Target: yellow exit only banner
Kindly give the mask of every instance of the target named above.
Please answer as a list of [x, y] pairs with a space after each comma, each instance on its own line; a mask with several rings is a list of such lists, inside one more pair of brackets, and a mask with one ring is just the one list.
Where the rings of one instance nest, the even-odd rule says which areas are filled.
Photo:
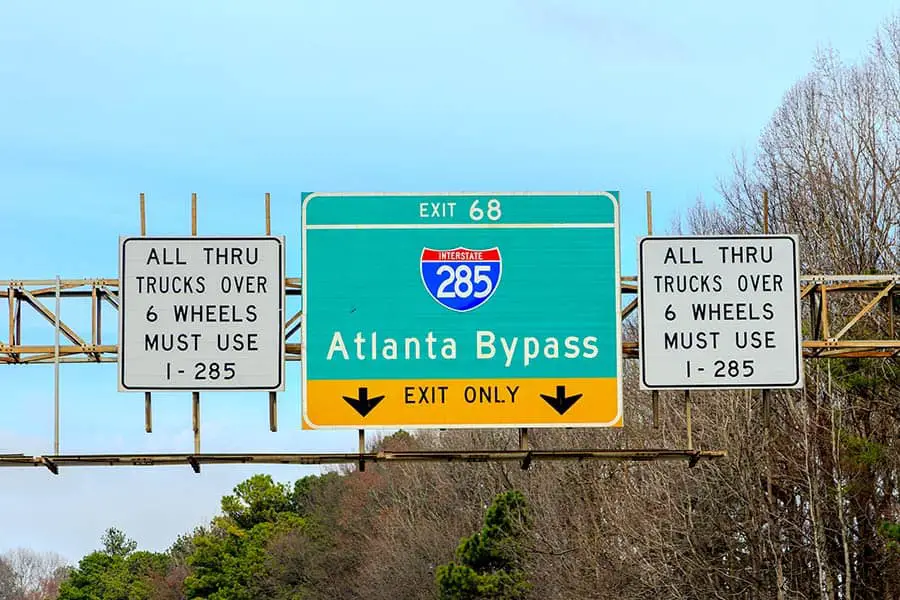
[[356, 425], [360, 428], [390, 426], [400, 423], [415, 423], [420, 426], [465, 425], [476, 423], [508, 424], [537, 423], [559, 426], [573, 426], [602, 423], [612, 427], [620, 427], [622, 422], [615, 378], [540, 378], [523, 379], [411, 380], [381, 380], [307, 381], [307, 406], [302, 428]]

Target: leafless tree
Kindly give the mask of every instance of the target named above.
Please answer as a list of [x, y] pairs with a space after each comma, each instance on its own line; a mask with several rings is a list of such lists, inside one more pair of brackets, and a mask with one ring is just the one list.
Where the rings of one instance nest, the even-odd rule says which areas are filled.
[[17, 575], [7, 560], [2, 556], [0, 556], [0, 600], [16, 600], [22, 596], [22, 591], [19, 585]]
[[[56, 597], [59, 585], [67, 574], [67, 565], [62, 557], [52, 552], [39, 553], [25, 548], [17, 548], [0, 556], [0, 599], [21, 600], [50, 600]], [[10, 594], [5, 597], [3, 593]]]

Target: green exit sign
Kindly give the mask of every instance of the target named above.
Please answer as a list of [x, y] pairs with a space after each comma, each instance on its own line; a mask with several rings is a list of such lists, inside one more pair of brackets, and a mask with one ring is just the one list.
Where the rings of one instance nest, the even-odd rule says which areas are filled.
[[303, 358], [301, 363], [304, 428], [509, 427], [622, 426], [618, 192], [562, 193], [308, 193], [302, 200]]

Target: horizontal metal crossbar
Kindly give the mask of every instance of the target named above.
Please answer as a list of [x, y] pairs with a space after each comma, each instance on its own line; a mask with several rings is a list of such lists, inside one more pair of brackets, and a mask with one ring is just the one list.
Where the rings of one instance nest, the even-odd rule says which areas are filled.
[[171, 454], [134, 454], [44, 455], [38, 456], [16, 455], [0, 455], [0, 467], [46, 467], [56, 474], [61, 467], [94, 466], [190, 466], [199, 473], [199, 464], [277, 464], [322, 465], [394, 462], [457, 462], [472, 463], [496, 461], [530, 462], [555, 460], [655, 461], [659, 460], [686, 461], [692, 466], [699, 461], [727, 457], [725, 450], [639, 449], [535, 449], [530, 450], [400, 451], [386, 451], [355, 453], [300, 453], [280, 454], [276, 453], [256, 454], [237, 453]]

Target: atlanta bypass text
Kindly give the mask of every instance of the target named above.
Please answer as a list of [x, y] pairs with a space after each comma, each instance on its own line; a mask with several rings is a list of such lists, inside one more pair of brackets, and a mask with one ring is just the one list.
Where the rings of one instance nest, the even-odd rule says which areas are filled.
[[[436, 338], [433, 332], [428, 332], [424, 338], [412, 337], [399, 338], [383, 337], [376, 332], [371, 332], [367, 336], [358, 330], [351, 338], [336, 330], [332, 336], [325, 360], [419, 360], [424, 357], [431, 360], [455, 360], [457, 356], [457, 340], [452, 337]], [[516, 362], [526, 367], [539, 357], [550, 359], [594, 359], [599, 353], [597, 336], [534, 337], [530, 336], [505, 338], [487, 330], [476, 330], [474, 334], [475, 358], [480, 360], [503, 359], [505, 368]]]

